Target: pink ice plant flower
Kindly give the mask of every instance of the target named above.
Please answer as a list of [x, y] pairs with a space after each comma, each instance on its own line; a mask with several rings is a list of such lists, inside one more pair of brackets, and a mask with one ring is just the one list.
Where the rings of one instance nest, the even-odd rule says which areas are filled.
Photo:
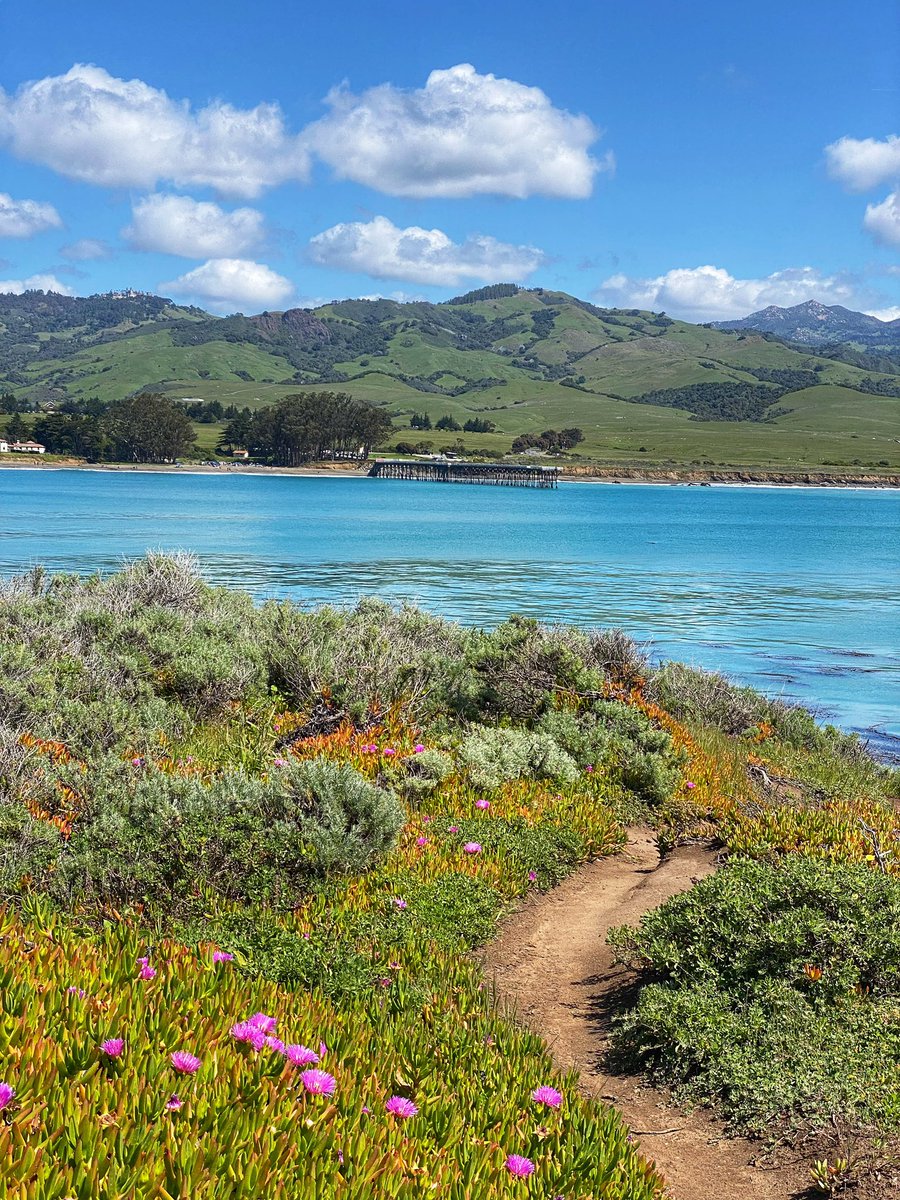
[[479, 854], [482, 850], [482, 845], [476, 842], [468, 842], [463, 845], [463, 851], [468, 854]]
[[170, 1062], [174, 1069], [180, 1073], [188, 1075], [193, 1075], [198, 1071], [201, 1065], [201, 1058], [184, 1051], [175, 1051], [170, 1056]]
[[320, 1041], [319, 1048], [319, 1052], [320, 1056], [324, 1057], [328, 1052], [328, 1048], [326, 1044], [322, 1041]]
[[315, 1051], [301, 1044], [291, 1044], [286, 1047], [284, 1051], [285, 1058], [294, 1066], [302, 1066], [306, 1067], [320, 1063], [320, 1057]]
[[535, 1089], [531, 1094], [532, 1101], [537, 1104], [541, 1104], [554, 1109], [560, 1108], [563, 1098], [560, 1092], [551, 1086], [543, 1085]]
[[266, 1034], [264, 1030], [256, 1026], [250, 1021], [243, 1021], [232, 1025], [229, 1031], [231, 1037], [237, 1042], [247, 1044], [257, 1051], [261, 1050], [266, 1043]]
[[5, 1082], [0, 1082], [0, 1110], [4, 1109], [11, 1103], [15, 1096], [15, 1089], [9, 1084]]
[[214, 951], [212, 960], [214, 964], [229, 962], [234, 961], [234, 955], [225, 951], [217, 950]]
[[425, 745], [419, 743], [414, 746], [413, 751], [415, 754], [419, 754], [425, 752]]
[[417, 1107], [412, 1101], [407, 1098], [395, 1095], [388, 1100], [385, 1105], [386, 1112], [404, 1119], [414, 1117], [419, 1111]]
[[67, 994], [74, 995], [83, 1000], [87, 994], [85, 990], [75, 985], [72, 985], [67, 988]]
[[428, 844], [428, 840], [425, 836], [421, 836], [416, 839], [416, 846], [422, 847]]
[[486, 810], [490, 808], [490, 802], [486, 799], [479, 799], [475, 801], [475, 808], [482, 810]]
[[391, 902], [394, 907], [400, 910], [403, 910], [407, 908], [407, 903], [404, 899], [395, 897]]
[[312, 1069], [303, 1072], [300, 1077], [304, 1088], [310, 1095], [333, 1095], [336, 1087], [336, 1080], [333, 1076], [322, 1070]]
[[266, 1036], [265, 1041], [265, 1047], [283, 1055], [285, 1053], [286, 1049], [285, 1043], [279, 1038], [271, 1036]]
[[247, 1023], [262, 1031], [265, 1034], [274, 1034], [277, 1026], [277, 1019], [269, 1016], [261, 1012], [257, 1012], [250, 1017]]
[[273, 765], [278, 768], [282, 768], [288, 765], [288, 760], [284, 758], [279, 756], [273, 760]]
[[384, 749], [383, 754], [385, 756], [392, 757], [396, 755], [397, 753], [396, 749], [389, 747]]
[[450, 833], [454, 833], [454, 834], [458, 832], [458, 826], [454, 825], [448, 828], [448, 832]]
[[693, 789], [697, 786], [695, 782], [691, 781], [685, 781], [685, 787], [689, 789]]
[[113, 1038], [106, 1040], [100, 1044], [100, 1050], [108, 1057], [113, 1059], [120, 1057], [124, 1049], [124, 1040], [121, 1038]]
[[179, 1111], [183, 1106], [183, 1101], [179, 1098], [177, 1094], [173, 1094], [166, 1103], [165, 1107], [166, 1111]]
[[528, 877], [527, 877], [530, 882], [535, 882], [537, 879], [537, 875], [535, 871], [532, 870], [528, 872]]
[[533, 1162], [526, 1157], [516, 1154], [508, 1154], [505, 1165], [510, 1174], [518, 1178], [526, 1178], [534, 1173], [535, 1167]]

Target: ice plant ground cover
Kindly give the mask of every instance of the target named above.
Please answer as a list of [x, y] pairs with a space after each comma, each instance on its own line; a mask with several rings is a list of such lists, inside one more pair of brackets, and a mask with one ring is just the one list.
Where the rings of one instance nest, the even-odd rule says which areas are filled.
[[[51, 579], [35, 572], [0, 594], [0, 881], [7, 907], [0, 915], [0, 1145], [8, 1194], [16, 1200], [76, 1197], [421, 1197], [660, 1198], [663, 1184], [635, 1150], [613, 1110], [579, 1097], [576, 1079], [555, 1074], [542, 1042], [500, 1015], [466, 949], [488, 940], [504, 907], [533, 888], [550, 888], [581, 862], [618, 850], [628, 821], [652, 822], [664, 846], [697, 835], [776, 865], [786, 854], [877, 868], [869, 827], [896, 873], [891, 837], [896, 779], [840, 734], [818, 729], [808, 716], [698, 673], [652, 672], [624, 637], [511, 621], [491, 632], [466, 631], [418, 612], [368, 603], [349, 613], [254, 605], [244, 595], [206, 587], [186, 562], [152, 556], [108, 580]], [[684, 1020], [683, 1037], [707, 1036]]]

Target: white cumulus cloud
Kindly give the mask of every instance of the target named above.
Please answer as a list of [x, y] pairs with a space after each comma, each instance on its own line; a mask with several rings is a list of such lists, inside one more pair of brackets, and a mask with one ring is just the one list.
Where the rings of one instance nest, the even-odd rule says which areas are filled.
[[0, 280], [0, 294], [22, 294], [27, 291], [37, 291], [52, 292], [69, 297], [76, 293], [52, 274], [36, 274], [24, 279], [16, 279]]
[[770, 305], [787, 307], [813, 299], [829, 304], [838, 304], [853, 307], [855, 296], [852, 283], [837, 276], [824, 275], [812, 267], [789, 268], [759, 279], [737, 279], [723, 268], [708, 265], [692, 268], [677, 268], [653, 278], [634, 278], [618, 273], [606, 279], [594, 294], [599, 303], [618, 307], [660, 310], [689, 321], [729, 320], [741, 318]]
[[875, 310], [868, 310], [867, 314], [876, 318], [884, 322], [891, 322], [900, 319], [900, 306], [893, 306], [891, 307]]
[[400, 228], [381, 215], [366, 223], [356, 222], [339, 224], [313, 237], [309, 244], [310, 257], [318, 264], [364, 273], [378, 279], [393, 279], [417, 283], [454, 286], [467, 279], [490, 281], [504, 280], [517, 281], [532, 273], [544, 258], [542, 252], [534, 247], [507, 244], [485, 235], [474, 235], [456, 244], [441, 230], [416, 227]]
[[218, 99], [197, 110], [138, 79], [123, 80], [94, 65], [76, 64], [65, 74], [26, 83], [13, 95], [0, 95], [0, 138], [19, 158], [44, 164], [66, 176], [99, 185], [150, 188], [163, 180], [182, 186], [208, 186], [225, 195], [250, 198], [287, 179], [306, 179], [308, 172], [308, 155], [299, 137], [288, 133], [281, 110], [277, 104], [260, 104], [251, 109], [239, 109]]
[[215, 203], [198, 201], [186, 196], [154, 194], [135, 202], [132, 207], [132, 224], [121, 232], [133, 248], [193, 258], [222, 258], [244, 254], [255, 249], [262, 241], [264, 230], [264, 214], [248, 206], [228, 212]]
[[522, 198], [536, 194], [568, 198], [589, 197], [597, 170], [613, 168], [611, 153], [599, 162], [587, 152], [600, 133], [588, 118], [555, 107], [543, 90], [489, 74], [481, 75], [468, 63], [431, 72], [422, 89], [403, 90], [388, 82], [357, 95], [344, 88], [333, 90], [326, 99], [332, 111], [305, 131], [309, 146], [341, 176], [389, 194], [414, 197], [462, 197], [490, 193]]
[[44, 231], [62, 226], [62, 221], [57, 211], [51, 204], [28, 199], [16, 200], [8, 194], [0, 192], [0, 237], [13, 238], [27, 238]]
[[864, 228], [879, 242], [888, 245], [900, 245], [900, 192], [891, 192], [881, 203], [868, 205], [866, 211], [863, 223]]
[[832, 176], [853, 190], [863, 191], [900, 177], [900, 137], [891, 135], [882, 140], [872, 138], [860, 139], [844, 137], [826, 147], [825, 152], [829, 171]]
[[266, 265], [246, 259], [228, 258], [214, 258], [175, 279], [158, 285], [161, 293], [209, 302], [218, 311], [242, 311], [257, 312], [263, 309], [279, 307], [294, 294], [294, 285], [285, 277], [278, 274]]

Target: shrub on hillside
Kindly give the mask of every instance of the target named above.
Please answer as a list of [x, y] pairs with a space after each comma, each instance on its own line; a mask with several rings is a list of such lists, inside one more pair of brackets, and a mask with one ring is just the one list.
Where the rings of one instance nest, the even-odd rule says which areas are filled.
[[617, 1035], [618, 1051], [641, 1063], [658, 1080], [683, 1087], [694, 1096], [716, 1104], [739, 1124], [760, 1128], [778, 1114], [794, 1113], [820, 1119], [832, 1112], [855, 1113], [859, 1118], [900, 1126], [896, 1081], [900, 1063], [900, 1034], [892, 1017], [900, 995], [900, 881], [863, 866], [832, 865], [797, 857], [771, 864], [736, 861], [643, 918], [638, 928], [613, 930], [609, 936], [620, 957], [653, 981], [642, 989], [636, 1009], [624, 1018]]
[[536, 728], [552, 738], [583, 767], [599, 766], [648, 804], [659, 804], [667, 800], [678, 783], [683, 756], [676, 750], [669, 734], [653, 725], [649, 718], [638, 709], [613, 701], [595, 701], [590, 708], [580, 713], [554, 709], [542, 717]]
[[82, 902], [121, 905], [148, 901], [170, 907], [184, 905], [206, 890], [231, 899], [288, 900], [317, 877], [333, 871], [362, 871], [393, 844], [405, 818], [402, 806], [393, 794], [373, 785], [351, 767], [317, 759], [285, 766], [268, 779], [235, 772], [218, 776], [208, 786], [196, 778], [172, 776], [151, 768], [109, 761], [99, 764], [82, 786], [84, 807], [66, 841], [48, 822], [35, 820], [21, 802], [3, 806], [0, 824], [3, 887], [12, 891], [26, 880], [67, 904]]
[[521, 778], [548, 779], [571, 783], [577, 778], [579, 773], [576, 762], [548, 734], [521, 729], [476, 727], [466, 737], [459, 750], [459, 764], [477, 788], [495, 789], [505, 782]]

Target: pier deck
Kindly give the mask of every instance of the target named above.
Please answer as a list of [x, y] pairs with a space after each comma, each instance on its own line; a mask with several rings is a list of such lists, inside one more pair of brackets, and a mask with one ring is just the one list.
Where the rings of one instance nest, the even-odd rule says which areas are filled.
[[372, 477], [432, 482], [463, 483], [511, 487], [556, 488], [561, 472], [560, 468], [552, 467], [443, 461], [429, 461], [376, 459], [368, 473]]

